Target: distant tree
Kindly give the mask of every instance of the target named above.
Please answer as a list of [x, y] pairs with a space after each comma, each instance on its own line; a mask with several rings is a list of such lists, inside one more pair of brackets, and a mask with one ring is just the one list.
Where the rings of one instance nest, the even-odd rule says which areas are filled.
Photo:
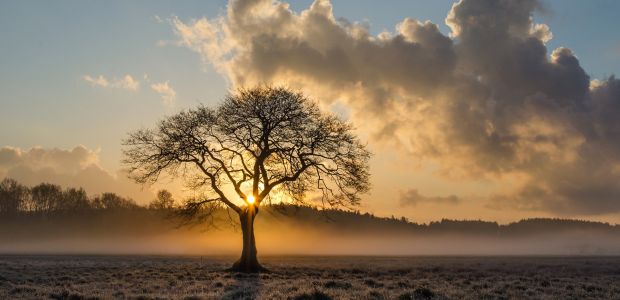
[[187, 217], [194, 217], [200, 213], [205, 205], [223, 204], [238, 214], [243, 236], [243, 249], [240, 259], [233, 264], [232, 271], [255, 272], [264, 270], [258, 262], [254, 231], [254, 220], [263, 201], [271, 202], [275, 189], [288, 197], [278, 200], [304, 203], [306, 192], [318, 190], [321, 203], [336, 206], [349, 206], [359, 204], [359, 194], [369, 190], [368, 160], [371, 154], [352, 132], [352, 126], [331, 114], [321, 112], [316, 104], [301, 94], [283, 88], [259, 87], [252, 89], [242, 89], [225, 97], [224, 101], [215, 109], [203, 106], [178, 113], [160, 122], [156, 128], [139, 130], [131, 133], [124, 143], [124, 162], [130, 169], [131, 176], [139, 183], [154, 183], [163, 171], [185, 179], [189, 186], [204, 191], [205, 197], [188, 201], [183, 211]]
[[95, 197], [92, 204], [95, 209], [103, 209], [112, 210], [136, 208], [138, 207], [136, 203], [130, 199], [126, 199], [120, 196], [113, 193], [104, 193], [99, 196]]
[[164, 189], [161, 190], [157, 192], [157, 198], [150, 203], [149, 206], [150, 209], [167, 210], [171, 210], [174, 206], [174, 200], [171, 193], [168, 191]]
[[29, 193], [29, 189], [21, 184], [14, 180], [9, 178], [4, 178], [0, 183], [0, 214], [9, 215], [14, 215], [18, 213], [22, 208], [25, 204], [28, 199]]
[[68, 188], [63, 192], [59, 202], [58, 209], [68, 211], [78, 211], [85, 210], [91, 208], [91, 204], [89, 200], [88, 196], [85, 190], [81, 188], [78, 189], [74, 188]]
[[62, 198], [63, 193], [61, 187], [57, 185], [46, 183], [41, 183], [31, 188], [31, 210], [37, 212], [48, 213], [56, 209], [60, 202]]

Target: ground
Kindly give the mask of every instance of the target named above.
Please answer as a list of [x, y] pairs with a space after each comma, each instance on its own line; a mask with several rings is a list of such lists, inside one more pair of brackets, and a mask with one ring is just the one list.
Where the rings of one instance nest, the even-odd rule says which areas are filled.
[[234, 257], [100, 256], [0, 256], [0, 299], [87, 299], [92, 298], [111, 299], [154, 298], [195, 299], [454, 299], [620, 299], [620, 257], [328, 257], [310, 256], [304, 257], [278, 256], [262, 257], [262, 262], [272, 272], [255, 275], [238, 274], [223, 271], [233, 263]]

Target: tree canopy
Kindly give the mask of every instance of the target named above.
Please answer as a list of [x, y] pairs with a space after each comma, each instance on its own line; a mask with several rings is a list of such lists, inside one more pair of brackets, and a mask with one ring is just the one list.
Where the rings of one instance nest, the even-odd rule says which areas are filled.
[[[191, 187], [205, 191], [205, 197], [191, 203], [195, 205], [218, 201], [239, 212], [241, 208], [234, 199], [238, 198], [248, 204], [248, 196], [252, 196], [258, 205], [266, 199], [270, 201], [270, 194], [275, 188], [287, 195], [287, 200], [298, 202], [307, 201], [308, 192], [319, 190], [321, 203], [333, 206], [357, 205], [361, 194], [369, 190], [368, 160], [371, 155], [352, 132], [352, 126], [334, 115], [321, 112], [317, 104], [300, 93], [277, 87], [260, 87], [253, 89], [242, 89], [225, 97], [224, 101], [216, 108], [201, 106], [178, 113], [163, 120], [153, 129], [142, 129], [131, 133], [124, 143], [125, 164], [129, 166], [131, 177], [142, 183], [156, 182], [164, 171], [176, 177], [182, 176]], [[233, 193], [227, 193], [225, 186], [229, 186]]]

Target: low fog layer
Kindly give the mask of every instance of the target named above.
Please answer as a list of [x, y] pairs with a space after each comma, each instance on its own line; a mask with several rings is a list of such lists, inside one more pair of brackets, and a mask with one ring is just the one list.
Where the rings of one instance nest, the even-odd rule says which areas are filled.
[[[339, 211], [320, 211], [309, 208], [288, 206], [278, 209], [263, 207], [256, 221], [256, 232], [259, 255], [289, 254], [294, 255], [615, 255], [620, 254], [620, 227], [601, 223], [562, 220], [536, 219], [503, 225], [492, 222], [470, 221], [444, 221], [421, 225], [398, 219], [377, 218], [371, 215]], [[135, 208], [116, 210], [86, 211], [79, 214], [65, 215], [24, 215], [0, 219], [0, 253], [9, 254], [163, 254], [186, 255], [238, 255], [241, 249], [241, 233], [232, 214], [230, 219], [224, 210], [218, 212], [213, 220], [205, 223], [179, 227], [181, 220], [169, 217], [169, 210]]]

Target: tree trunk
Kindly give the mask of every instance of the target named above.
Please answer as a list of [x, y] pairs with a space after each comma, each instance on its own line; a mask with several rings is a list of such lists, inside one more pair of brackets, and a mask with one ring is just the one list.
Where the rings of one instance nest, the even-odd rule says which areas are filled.
[[258, 208], [252, 205], [244, 207], [242, 212], [239, 216], [243, 237], [243, 248], [241, 256], [239, 260], [235, 262], [230, 270], [236, 272], [255, 273], [267, 270], [260, 265], [257, 258], [257, 252], [254, 231], [254, 220], [258, 212]]

